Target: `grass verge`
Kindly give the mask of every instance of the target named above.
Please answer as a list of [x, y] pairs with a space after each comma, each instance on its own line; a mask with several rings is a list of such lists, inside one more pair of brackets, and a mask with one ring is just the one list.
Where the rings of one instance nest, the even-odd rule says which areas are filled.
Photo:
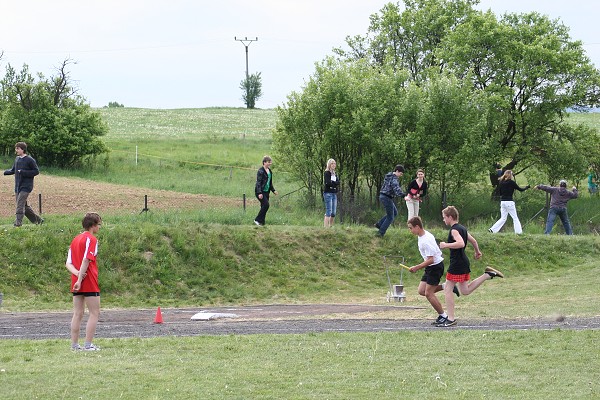
[[358, 333], [354, 334], [325, 333], [317, 334], [102, 340], [103, 350], [97, 353], [74, 353], [68, 350], [68, 343], [59, 340], [27, 341], [12, 340], [3, 342], [3, 351], [0, 357], [0, 397], [13, 399], [106, 398], [140, 399], [188, 398], [217, 399], [325, 399], [414, 398], [504, 399], [508, 398], [541, 399], [560, 397], [575, 398], [597, 398], [600, 394], [600, 387], [594, 366], [599, 356], [600, 331], [494, 331], [490, 332], [453, 330], [441, 332]]

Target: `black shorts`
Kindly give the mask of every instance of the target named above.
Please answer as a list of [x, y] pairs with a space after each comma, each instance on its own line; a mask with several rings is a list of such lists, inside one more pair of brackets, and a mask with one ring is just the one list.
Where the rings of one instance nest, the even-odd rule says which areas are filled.
[[92, 297], [98, 297], [100, 296], [100, 292], [73, 292], [73, 296], [77, 296]]
[[439, 285], [442, 275], [443, 277], [444, 267], [443, 261], [438, 264], [427, 266], [423, 275], [421, 279], [422, 282], [426, 282], [429, 285]]

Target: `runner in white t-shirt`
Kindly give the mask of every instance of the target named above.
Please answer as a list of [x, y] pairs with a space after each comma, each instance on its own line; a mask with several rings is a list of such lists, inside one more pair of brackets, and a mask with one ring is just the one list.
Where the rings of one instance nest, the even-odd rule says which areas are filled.
[[[436, 324], [446, 319], [447, 315], [444, 311], [441, 303], [435, 294], [444, 289], [440, 282], [444, 272], [444, 268], [442, 252], [438, 245], [434, 236], [423, 228], [423, 224], [421, 218], [417, 216], [409, 219], [407, 225], [410, 232], [418, 237], [418, 245], [419, 251], [424, 261], [409, 268], [410, 272], [414, 273], [421, 269], [425, 269], [418, 288], [419, 295], [425, 296], [435, 310], [439, 315], [433, 324]], [[455, 294], [459, 295], [458, 290], [455, 290]]]

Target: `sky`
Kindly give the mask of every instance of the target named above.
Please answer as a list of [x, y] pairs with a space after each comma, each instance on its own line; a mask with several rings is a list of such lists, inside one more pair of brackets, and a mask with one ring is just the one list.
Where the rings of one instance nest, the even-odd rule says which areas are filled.
[[[200, 0], [20, 0], [0, 0], [0, 51], [5, 52], [0, 62], [0, 76], [4, 76], [7, 63], [19, 70], [26, 63], [32, 73], [40, 72], [47, 76], [54, 75], [65, 59], [73, 61], [68, 68], [71, 80], [92, 107], [102, 107], [113, 101], [132, 107], [165, 109], [211, 107], [244, 107], [239, 86], [246, 74], [246, 46], [233, 38], [259, 39], [248, 43], [248, 73], [261, 72], [264, 93], [255, 106], [259, 108], [273, 108], [285, 104], [289, 93], [300, 90], [314, 72], [316, 63], [331, 55], [333, 48], [344, 47], [346, 36], [366, 35], [370, 17], [390, 1], [376, 0], [222, 0], [218, 1]], [[573, 39], [582, 41], [589, 58], [600, 69], [600, 38], [597, 17], [600, 13], [600, 2], [586, 0], [481, 0], [478, 9], [491, 10], [499, 16], [507, 12], [521, 13], [535, 11], [560, 21], [569, 27]]]

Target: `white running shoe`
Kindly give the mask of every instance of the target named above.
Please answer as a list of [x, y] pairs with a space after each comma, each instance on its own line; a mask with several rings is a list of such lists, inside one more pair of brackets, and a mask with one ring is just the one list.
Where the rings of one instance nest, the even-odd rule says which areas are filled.
[[93, 344], [89, 344], [91, 345], [89, 347], [85, 347], [84, 346], [83, 351], [100, 351], [101, 349]]

